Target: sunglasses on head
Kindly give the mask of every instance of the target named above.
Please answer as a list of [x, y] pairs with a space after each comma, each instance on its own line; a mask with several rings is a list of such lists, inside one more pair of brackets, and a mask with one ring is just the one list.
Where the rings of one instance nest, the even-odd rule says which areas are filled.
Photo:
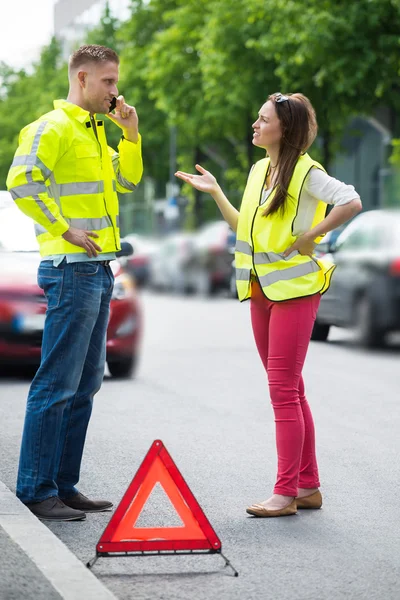
[[289, 97], [284, 95], [280, 93], [275, 93], [274, 96], [275, 103], [279, 103], [278, 104], [286, 102], [289, 109], [290, 116], [292, 119], [292, 113], [291, 104], [289, 100]]
[[289, 97], [284, 95], [280, 93], [276, 93], [275, 95], [274, 93], [274, 98], [276, 103], [281, 103], [287, 101], [289, 101]]

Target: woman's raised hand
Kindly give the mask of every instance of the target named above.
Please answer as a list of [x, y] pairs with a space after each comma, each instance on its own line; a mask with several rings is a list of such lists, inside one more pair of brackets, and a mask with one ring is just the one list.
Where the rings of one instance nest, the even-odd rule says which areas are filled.
[[218, 183], [215, 177], [211, 173], [207, 171], [202, 167], [198, 164], [194, 165], [201, 175], [191, 174], [179, 171], [175, 172], [175, 176], [188, 183], [200, 191], [212, 194], [212, 193], [218, 189]]

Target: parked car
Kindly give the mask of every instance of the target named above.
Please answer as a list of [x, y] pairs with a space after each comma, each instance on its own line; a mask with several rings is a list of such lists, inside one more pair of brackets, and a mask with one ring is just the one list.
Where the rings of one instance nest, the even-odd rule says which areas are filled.
[[203, 296], [207, 296], [221, 289], [230, 292], [231, 288], [232, 272], [232, 261], [234, 257], [236, 238], [235, 234], [226, 222], [221, 220], [205, 224], [196, 234], [194, 238], [193, 252], [190, 258], [186, 263], [184, 269], [184, 278], [186, 287]]
[[149, 283], [150, 275], [150, 268], [152, 257], [157, 250], [160, 241], [151, 237], [137, 234], [128, 234], [123, 238], [133, 246], [133, 254], [125, 259], [125, 268], [133, 275], [138, 286], [145, 286]]
[[185, 293], [188, 289], [188, 284], [186, 279], [187, 265], [191, 259], [193, 252], [193, 233], [181, 232], [169, 235], [162, 241], [157, 249], [152, 255], [150, 267], [150, 283], [152, 288], [157, 290], [170, 291], [177, 293]]
[[[46, 309], [46, 300], [43, 292], [37, 284], [37, 271], [40, 259], [32, 221], [14, 205], [0, 209], [0, 366], [37, 367], [40, 362], [42, 336]], [[141, 331], [141, 312], [134, 282], [118, 260], [110, 263], [116, 280], [110, 308], [110, 316], [107, 334], [107, 353], [106, 358], [110, 374], [115, 377], [130, 377], [134, 372], [138, 362]], [[124, 243], [120, 254], [125, 255], [133, 252], [130, 244]]]
[[315, 250], [315, 255], [319, 258], [331, 252], [331, 249], [334, 249], [337, 240], [346, 227], [346, 224], [328, 232], [322, 239], [319, 244], [316, 245]]
[[327, 339], [332, 325], [342, 327], [355, 328], [359, 342], [366, 347], [375, 347], [383, 344], [388, 333], [400, 330], [400, 210], [382, 210], [371, 211], [358, 215], [339, 236], [334, 246], [329, 248], [336, 267], [329, 290], [323, 295], [311, 339], [323, 341]]

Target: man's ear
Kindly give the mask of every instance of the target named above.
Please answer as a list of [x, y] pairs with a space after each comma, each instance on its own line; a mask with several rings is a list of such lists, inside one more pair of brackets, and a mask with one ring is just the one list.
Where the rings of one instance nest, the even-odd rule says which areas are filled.
[[83, 71], [79, 71], [77, 76], [78, 78], [78, 80], [82, 88], [84, 88], [86, 84], [87, 73]]

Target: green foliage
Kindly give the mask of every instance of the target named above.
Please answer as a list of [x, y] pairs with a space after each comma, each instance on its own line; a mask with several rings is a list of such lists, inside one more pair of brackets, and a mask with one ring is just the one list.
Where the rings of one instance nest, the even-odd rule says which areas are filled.
[[101, 17], [99, 26], [87, 33], [85, 41], [86, 44], [96, 44], [112, 48], [114, 50], [119, 53], [121, 49], [117, 34], [121, 24], [117, 18], [112, 13], [108, 2], [107, 2], [102, 16]]
[[[218, 177], [234, 203], [238, 205], [250, 165], [264, 154], [251, 144], [252, 124], [260, 107], [270, 93], [300, 91], [310, 98], [316, 110], [320, 128], [319, 145], [312, 149], [313, 155], [327, 166], [349, 118], [356, 114], [371, 114], [379, 106], [384, 105], [389, 109], [395, 131], [400, 123], [396, 115], [400, 109], [400, 0], [317, 0], [175, 0], [131, 0], [131, 18], [120, 24], [107, 6], [98, 27], [87, 35], [86, 42], [111, 46], [120, 53], [121, 62], [119, 90], [136, 107], [139, 115], [146, 175], [155, 179], [157, 197], [163, 196], [169, 176], [169, 130], [176, 126], [178, 146], [177, 162], [180, 169], [193, 171], [195, 162], [199, 161]], [[2, 187], [16, 145], [18, 132], [25, 124], [51, 108], [52, 97], [66, 96], [67, 88], [66, 66], [60, 62], [60, 52], [57, 41], [53, 39], [43, 52], [32, 73], [12, 70], [3, 64], [0, 68], [0, 178]], [[204, 217], [212, 216], [214, 208], [185, 185], [182, 190], [191, 198], [188, 210]], [[108, 124], [108, 135], [112, 145], [117, 144], [119, 132]], [[400, 150], [395, 144], [392, 162], [400, 165]]]
[[66, 97], [68, 89], [67, 68], [61, 61], [61, 50], [58, 42], [54, 37], [48, 46], [44, 47], [41, 53], [39, 61], [33, 65], [32, 73], [28, 73], [24, 70], [15, 71], [3, 64], [0, 68], [1, 91], [0, 96], [0, 188], [4, 190], [8, 170], [18, 143], [18, 136], [21, 129], [44, 113], [52, 110], [54, 98]]

